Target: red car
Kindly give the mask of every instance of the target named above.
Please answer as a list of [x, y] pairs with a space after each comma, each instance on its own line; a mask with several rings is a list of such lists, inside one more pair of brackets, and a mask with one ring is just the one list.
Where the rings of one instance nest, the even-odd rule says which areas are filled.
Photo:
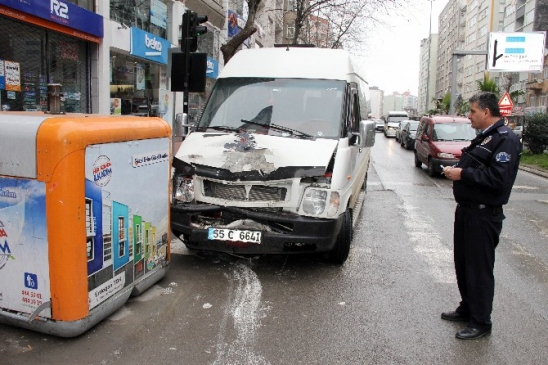
[[476, 130], [472, 128], [470, 120], [464, 117], [452, 116], [426, 116], [422, 117], [416, 134], [414, 154], [415, 166], [420, 168], [423, 164], [427, 165], [429, 176], [435, 176], [440, 174], [444, 166], [450, 166], [456, 164], [461, 157], [462, 149], [470, 144], [470, 141], [476, 137]]

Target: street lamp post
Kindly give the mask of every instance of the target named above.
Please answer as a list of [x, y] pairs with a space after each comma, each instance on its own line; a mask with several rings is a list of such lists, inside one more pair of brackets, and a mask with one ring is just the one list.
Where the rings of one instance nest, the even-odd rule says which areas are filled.
[[427, 70], [426, 91], [426, 100], [425, 109], [426, 113], [428, 112], [429, 108], [429, 92], [430, 74], [431, 42], [431, 37], [432, 15], [432, 11], [433, 1], [435, 0], [428, 0], [430, 3], [430, 12], [429, 27], [429, 31], [427, 41], [428, 52], [427, 53]]

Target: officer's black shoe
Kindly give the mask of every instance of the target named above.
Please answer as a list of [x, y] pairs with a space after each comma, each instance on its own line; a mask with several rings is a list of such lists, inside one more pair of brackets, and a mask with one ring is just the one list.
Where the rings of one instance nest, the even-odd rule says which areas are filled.
[[464, 340], [473, 340], [478, 339], [487, 335], [491, 333], [491, 328], [486, 328], [482, 329], [471, 327], [466, 327], [456, 333], [456, 338]]
[[467, 321], [470, 319], [470, 315], [466, 314], [463, 314], [456, 311], [452, 311], [450, 312], [445, 312], [441, 314], [441, 318], [445, 320], [452, 321], [456, 322]]

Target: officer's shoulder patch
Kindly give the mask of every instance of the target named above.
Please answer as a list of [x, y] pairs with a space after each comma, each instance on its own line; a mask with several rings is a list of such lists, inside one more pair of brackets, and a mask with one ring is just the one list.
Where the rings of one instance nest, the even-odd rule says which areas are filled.
[[484, 145], [490, 142], [492, 138], [492, 136], [487, 136], [481, 143], [481, 145]]
[[495, 157], [495, 159], [497, 162], [506, 163], [510, 161], [511, 159], [511, 155], [505, 152], [499, 152]]

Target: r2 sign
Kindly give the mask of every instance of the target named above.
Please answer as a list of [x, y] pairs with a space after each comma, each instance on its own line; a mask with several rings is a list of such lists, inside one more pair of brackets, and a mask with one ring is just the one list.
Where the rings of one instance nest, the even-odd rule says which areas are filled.
[[68, 11], [68, 7], [67, 4], [61, 1], [57, 0], [51, 0], [50, 3], [50, 13], [51, 13], [61, 18], [65, 19], [69, 19]]

